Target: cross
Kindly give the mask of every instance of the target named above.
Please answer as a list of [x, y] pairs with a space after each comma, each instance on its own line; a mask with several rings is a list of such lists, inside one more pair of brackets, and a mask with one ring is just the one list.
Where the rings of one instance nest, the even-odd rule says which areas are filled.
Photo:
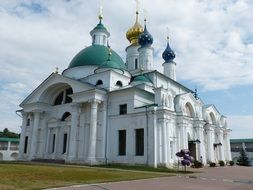
[[139, 12], [140, 2], [139, 0], [135, 0], [136, 2], [136, 12]]
[[58, 74], [59, 68], [58, 67], [54, 68], [56, 69], [55, 72], [57, 74]]

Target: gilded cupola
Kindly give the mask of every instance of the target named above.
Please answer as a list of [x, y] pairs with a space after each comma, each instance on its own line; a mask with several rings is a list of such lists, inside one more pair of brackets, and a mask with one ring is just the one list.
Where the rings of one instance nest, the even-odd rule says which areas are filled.
[[134, 26], [129, 29], [126, 34], [126, 36], [129, 41], [132, 45], [138, 44], [138, 38], [140, 34], [144, 31], [142, 26], [139, 22], [139, 13], [140, 12], [136, 11], [136, 20]]

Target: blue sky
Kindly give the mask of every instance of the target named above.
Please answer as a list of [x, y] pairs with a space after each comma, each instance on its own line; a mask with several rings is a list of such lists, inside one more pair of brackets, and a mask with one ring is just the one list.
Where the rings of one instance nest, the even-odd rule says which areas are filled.
[[[148, 27], [154, 38], [155, 60], [156, 69], [162, 72], [162, 65], [163, 61], [161, 55], [166, 45], [166, 37], [169, 32], [171, 47], [176, 51], [177, 73], [178, 81], [193, 89], [197, 87], [200, 98], [207, 104], [215, 104], [221, 113], [227, 116], [229, 127], [233, 129], [232, 138], [253, 138], [253, 103], [252, 99], [253, 95], [253, 28], [252, 24], [253, 12], [253, 0], [221, 0], [217, 1], [207, 0], [156, 0], [155, 7], [152, 0], [140, 0], [141, 20], [143, 20], [143, 9], [147, 11]], [[54, 71], [57, 66], [62, 70], [66, 68], [71, 60], [81, 49], [90, 44], [91, 40], [89, 34], [90, 30], [97, 24], [99, 5], [103, 3], [104, 11], [104, 23], [111, 33], [110, 42], [112, 48], [125, 58], [125, 47], [129, 45], [124, 33], [134, 24], [135, 0], [124, 1], [112, 0], [105, 1], [99, 0], [72, 0], [68, 1], [60, 0], [51, 1], [47, 0], [13, 0], [11, 1], [0, 1], [0, 93], [1, 99], [0, 130], [6, 127], [16, 131], [20, 131], [21, 120], [15, 113], [20, 102], [49, 75]]]

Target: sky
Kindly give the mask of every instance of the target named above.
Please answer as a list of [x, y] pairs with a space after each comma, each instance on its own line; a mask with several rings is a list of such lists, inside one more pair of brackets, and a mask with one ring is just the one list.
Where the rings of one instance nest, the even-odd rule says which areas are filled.
[[[154, 63], [157, 70], [162, 71], [162, 53], [166, 46], [166, 36], [170, 36], [170, 44], [176, 55], [175, 61], [177, 65], [177, 80], [191, 89], [197, 88], [199, 97], [207, 104], [214, 104], [221, 113], [227, 117], [228, 127], [232, 129], [231, 138], [253, 138], [253, 55], [253, 27], [252, 23], [253, 13], [253, 0], [221, 0], [217, 1], [209, 0], [156, 0], [154, 5], [154, 0], [140, 0], [140, 21], [144, 20], [144, 12], [147, 19], [147, 26], [154, 39]], [[91, 44], [90, 32], [98, 22], [99, 6], [103, 5], [104, 15], [104, 24], [111, 34], [109, 41], [112, 48], [125, 60], [125, 49], [129, 44], [125, 36], [127, 30], [134, 24], [136, 4], [134, 0], [121, 1], [115, 0], [0, 0], [0, 111], [0, 130], [7, 128], [20, 133], [21, 118], [14, 111], [21, 109], [19, 105], [25, 97], [29, 94], [58, 67], [62, 71], [67, 67], [74, 56], [82, 49]]]

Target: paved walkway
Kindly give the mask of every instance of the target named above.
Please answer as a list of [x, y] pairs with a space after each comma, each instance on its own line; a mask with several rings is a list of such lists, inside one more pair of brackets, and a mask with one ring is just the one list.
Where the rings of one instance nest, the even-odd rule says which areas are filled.
[[200, 171], [203, 173], [196, 173], [188, 176], [182, 175], [170, 177], [164, 177], [152, 179], [129, 181], [109, 183], [96, 184], [90, 185], [82, 185], [70, 187], [59, 188], [56, 190], [169, 190], [230, 190], [253, 190], [253, 167], [240, 167], [236, 166], [234, 167], [223, 167], [199, 169], [195, 171]]

